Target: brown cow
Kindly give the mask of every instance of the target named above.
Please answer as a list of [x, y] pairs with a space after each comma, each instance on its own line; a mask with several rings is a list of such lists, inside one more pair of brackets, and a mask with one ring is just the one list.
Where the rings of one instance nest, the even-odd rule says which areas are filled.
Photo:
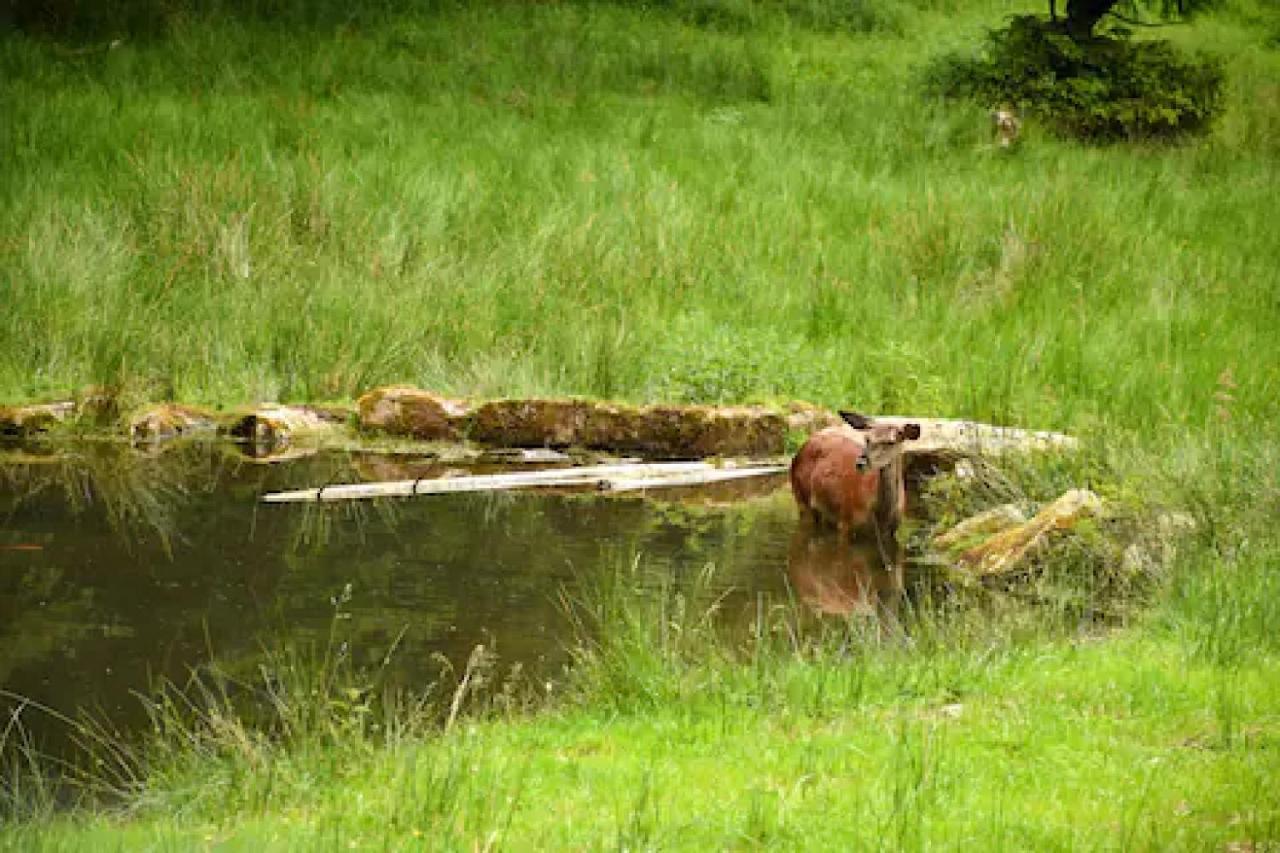
[[921, 431], [919, 423], [879, 424], [857, 413], [841, 411], [847, 425], [828, 427], [811, 436], [793, 460], [790, 470], [791, 488], [803, 515], [809, 517], [818, 526], [833, 526], [843, 538], [876, 542], [888, 564], [897, 564], [896, 532], [905, 509], [905, 488], [902, 460], [903, 441], [919, 439]]

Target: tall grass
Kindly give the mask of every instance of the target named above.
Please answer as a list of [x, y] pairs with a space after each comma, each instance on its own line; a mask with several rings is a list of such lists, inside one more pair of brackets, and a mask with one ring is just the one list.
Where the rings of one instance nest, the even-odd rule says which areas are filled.
[[1203, 31], [1209, 47], [1231, 55], [1238, 87], [1222, 130], [1206, 144], [1180, 148], [1083, 150], [1036, 134], [1011, 158], [990, 149], [983, 113], [921, 100], [914, 69], [957, 31], [975, 34], [1000, 13], [992, 6], [958, 18], [913, 9], [909, 28], [862, 39], [768, 15], [756, 26], [725, 30], [676, 14], [608, 4], [552, 4], [387, 14], [352, 26], [289, 28], [231, 14], [176, 19], [162, 37], [83, 54], [14, 34], [0, 42], [7, 156], [0, 207], [6, 311], [0, 353], [0, 396], [19, 398], [161, 378], [183, 399], [208, 402], [349, 397], [379, 382], [410, 381], [457, 394], [582, 394], [641, 399], [792, 398], [1073, 427], [1099, 420], [1142, 428], [1205, 423], [1218, 377], [1231, 370], [1239, 417], [1263, 416], [1270, 406], [1277, 258], [1266, 214], [1276, 169], [1265, 81], [1276, 63], [1254, 30], [1225, 17]]
[[[12, 826], [18, 846], [41, 842], [40, 827], [56, 826], [60, 819], [143, 819], [164, 814], [195, 822], [215, 822], [284, 810], [292, 813], [307, 809], [351, 811], [343, 818], [385, 833], [411, 833], [467, 841], [498, 833], [518, 794], [517, 761], [503, 759], [491, 770], [476, 772], [474, 751], [456, 743], [439, 750], [427, 747], [461, 723], [508, 716], [526, 707], [529, 693], [518, 671], [501, 672], [492, 654], [479, 646], [460, 672], [441, 656], [436, 680], [407, 691], [386, 682], [387, 664], [396, 653], [399, 637], [384, 651], [380, 665], [365, 670], [354, 663], [344, 627], [344, 596], [337, 596], [329, 635], [313, 643], [280, 636], [250, 660], [214, 661], [193, 672], [184, 683], [160, 682], [142, 696], [150, 724], [145, 731], [124, 736], [87, 711], [74, 718], [0, 691], [12, 710], [0, 735], [0, 848]], [[66, 726], [75, 750], [61, 758], [42, 754], [26, 733], [24, 722], [34, 714], [50, 714]], [[382, 793], [367, 813], [342, 801], [345, 785], [374, 783]], [[332, 829], [322, 822], [309, 828], [318, 841]]]

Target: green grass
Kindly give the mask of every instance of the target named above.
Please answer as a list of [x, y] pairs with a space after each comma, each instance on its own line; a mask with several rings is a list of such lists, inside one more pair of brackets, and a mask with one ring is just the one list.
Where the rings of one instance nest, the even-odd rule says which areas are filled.
[[[1272, 13], [1243, 0], [1172, 35], [1226, 59], [1230, 103], [1210, 137], [1180, 146], [1086, 148], [1030, 128], [1015, 153], [994, 150], [983, 106], [926, 102], [915, 83], [928, 58], [966, 45], [1022, 3], [787, 4], [690, 2], [644, 7], [599, 3], [445, 6], [415, 13], [396, 3], [299, 11], [282, 24], [212, 4], [105, 49], [107, 37], [63, 43], [6, 32], [0, 49], [0, 400], [60, 396], [92, 382], [203, 403], [349, 398], [378, 383], [402, 381], [457, 395], [574, 394], [641, 401], [789, 399], [1060, 428], [1085, 437], [1086, 452], [947, 499], [932, 519], [1012, 497], [1038, 500], [1087, 484], [1127, 506], [1190, 510], [1198, 531], [1099, 631], [1094, 576], [1066, 573], [1058, 597], [1028, 608], [993, 593], [971, 606], [920, 612], [907, 644], [858, 623], [802, 632], [792, 607], [767, 608], [754, 636], [724, 635], [692, 599], [649, 600], [622, 583], [575, 604], [583, 626], [576, 667], [548, 698], [479, 690], [452, 710], [452, 683], [423, 704], [290, 665], [266, 724], [209, 694], [196, 707], [162, 706], [155, 738], [122, 752], [108, 737], [95, 742], [109, 769], [85, 767], [86, 796], [70, 807], [30, 766], [4, 774], [0, 845], [16, 849], [365, 848], [1221, 849], [1232, 842], [1280, 843], [1280, 570], [1280, 455], [1273, 440], [1280, 361], [1280, 249], [1274, 218], [1280, 139], [1280, 62]], [[1106, 542], [1072, 556], [1071, 572], [1108, 563]]]
[[0, 259], [7, 310], [0, 324], [0, 399], [58, 396], [86, 384], [165, 383], [182, 400], [211, 403], [353, 397], [378, 382], [407, 381], [454, 394], [578, 394], [639, 400], [788, 398], [1068, 427], [1113, 418], [1137, 428], [1205, 423], [1219, 375], [1231, 370], [1239, 414], [1264, 415], [1279, 378], [1273, 352], [1279, 254], [1268, 213], [1276, 178], [1276, 58], [1263, 29], [1224, 15], [1185, 37], [1227, 58], [1234, 87], [1227, 115], [1211, 139], [1185, 147], [1088, 149], [1037, 134], [1011, 158], [992, 151], [982, 109], [924, 101], [915, 80], [922, 64], [941, 49], [969, 43], [1007, 9], [999, 4], [957, 15], [911, 8], [908, 28], [870, 33], [807, 27], [768, 14], [754, 27], [697, 26], [698, 16], [604, 4], [540, 4], [363, 16], [356, 25], [292, 29], [228, 15], [173, 22], [164, 36], [83, 53], [13, 34], [0, 41], [5, 158], [0, 186]]

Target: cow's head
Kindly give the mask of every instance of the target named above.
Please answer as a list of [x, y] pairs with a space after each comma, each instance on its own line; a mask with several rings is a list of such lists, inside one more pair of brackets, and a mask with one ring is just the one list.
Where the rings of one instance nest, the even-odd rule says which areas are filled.
[[900, 455], [903, 441], [919, 439], [921, 432], [919, 423], [893, 424], [882, 424], [855, 412], [839, 411], [840, 416], [853, 428], [864, 434], [863, 449], [855, 464], [858, 470], [863, 472], [881, 469], [888, 466]]

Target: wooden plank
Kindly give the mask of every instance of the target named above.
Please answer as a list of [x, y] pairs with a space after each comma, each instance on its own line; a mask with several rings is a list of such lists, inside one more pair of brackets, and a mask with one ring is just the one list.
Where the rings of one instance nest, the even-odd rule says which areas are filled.
[[667, 463], [635, 463], [602, 465], [512, 473], [334, 485], [317, 488], [266, 494], [261, 501], [272, 503], [329, 501], [504, 490], [529, 487], [570, 486], [583, 486], [615, 476], [630, 477], [681, 475], [716, 470], [714, 465], [704, 462], [671, 462]]

